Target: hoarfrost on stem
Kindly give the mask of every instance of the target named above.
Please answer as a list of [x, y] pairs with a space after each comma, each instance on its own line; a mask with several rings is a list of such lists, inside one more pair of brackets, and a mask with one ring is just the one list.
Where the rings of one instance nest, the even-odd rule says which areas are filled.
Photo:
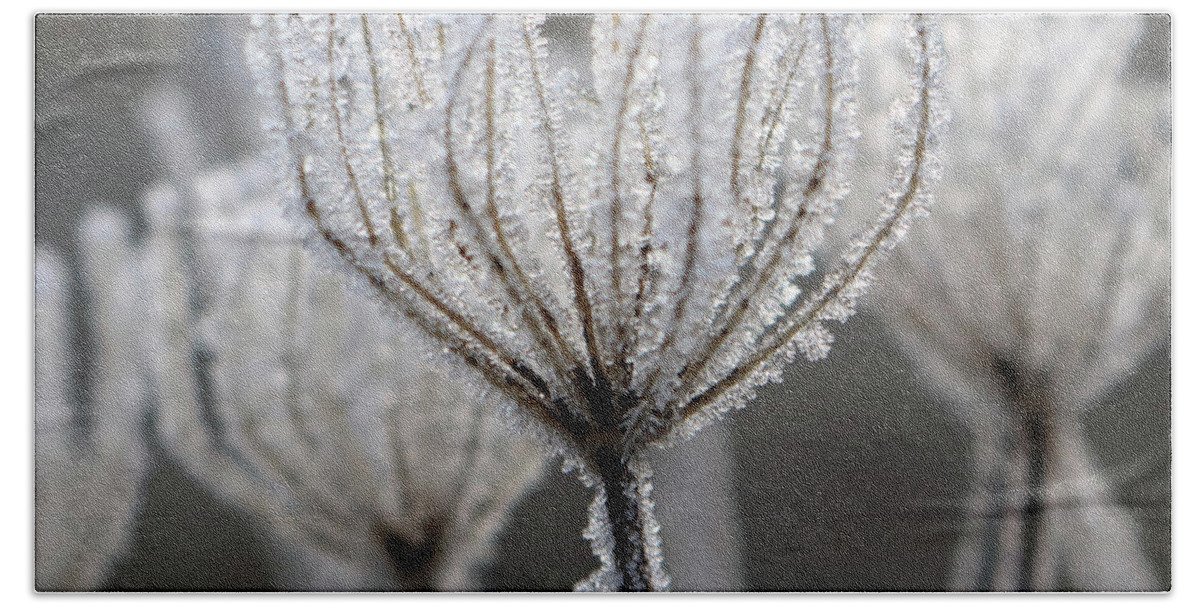
[[937, 147], [945, 118], [940, 97], [942, 58], [937, 24], [923, 15], [909, 18], [907, 82], [895, 105], [893, 176], [876, 221], [855, 238], [806, 298], [796, 282], [814, 269], [813, 253], [849, 188], [856, 128], [858, 19], [842, 16], [776, 14], [752, 16], [616, 15], [593, 17], [589, 72], [551, 71], [551, 51], [535, 16], [294, 15], [257, 17], [247, 52], [272, 111], [265, 122], [275, 137], [285, 200], [316, 242], [390, 305], [407, 315], [501, 394], [597, 493], [588, 534], [603, 566], [584, 586], [603, 589], [666, 589], [644, 449], [685, 437], [748, 399], [799, 353], [812, 361], [824, 357], [832, 340], [827, 324], [850, 316], [878, 261], [928, 206], [929, 189], [940, 173]]

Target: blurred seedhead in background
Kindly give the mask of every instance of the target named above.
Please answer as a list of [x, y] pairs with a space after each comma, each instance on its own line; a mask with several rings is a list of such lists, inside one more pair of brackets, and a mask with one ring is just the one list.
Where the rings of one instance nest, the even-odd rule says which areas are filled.
[[149, 330], [161, 406], [158, 419], [164, 444], [187, 468], [225, 498], [270, 522], [285, 538], [350, 566], [344, 578], [314, 579], [314, 585], [331, 589], [470, 589], [473, 568], [488, 558], [488, 544], [511, 506], [540, 476], [544, 455], [536, 445], [510, 432], [500, 417], [501, 406], [482, 395], [420, 335], [409, 330], [327, 272], [314, 268], [297, 237], [281, 219], [271, 183], [253, 164], [205, 173], [194, 183], [164, 183], [149, 194], [150, 230], [146, 240], [147, 286], [156, 303]]
[[487, 558], [489, 543], [511, 505], [539, 477], [543, 455], [538, 447], [509, 432], [496, 405], [474, 390], [452, 366], [432, 363], [438, 352], [334, 277], [312, 267], [297, 237], [284, 226], [272, 185], [253, 162], [221, 170], [198, 168], [192, 141], [177, 135], [191, 119], [178, 94], [167, 89], [149, 96], [145, 116], [171, 178], [146, 196], [148, 230], [140, 248], [144, 270], [142, 282], [128, 289], [146, 293], [151, 303], [144, 324], [127, 328], [143, 336], [158, 404], [156, 419], [163, 447], [220, 497], [264, 519], [279, 536], [318, 555], [316, 573], [304, 586], [334, 589], [466, 589], [472, 586], [472, 569]]
[[[144, 228], [131, 231], [125, 214], [97, 205], [85, 209], [79, 242], [82, 283], [69, 311], [66, 276], [52, 255], [39, 253], [37, 443], [38, 589], [88, 590], [100, 587], [129, 544], [144, 474], [147, 444], [155, 444], [221, 499], [260, 518], [279, 542], [268, 560], [285, 587], [313, 589], [469, 589], [477, 585], [475, 568], [489, 558], [490, 543], [511, 505], [540, 477], [542, 448], [510, 433], [497, 405], [481, 398], [449, 365], [430, 366], [437, 351], [329, 274], [311, 268], [297, 236], [281, 227], [280, 206], [254, 161], [218, 170], [206, 161], [204, 126], [213, 110], [196, 113], [178, 78], [163, 77], [129, 105], [139, 123], [152, 159], [166, 179], [150, 189], [145, 207], [126, 205]], [[88, 328], [84, 401], [75, 390], [72, 324]], [[143, 433], [149, 424], [158, 431], [152, 440]]]
[[[102, 584], [112, 565], [126, 550], [141, 501], [140, 491], [148, 460], [141, 436], [145, 425], [142, 414], [147, 404], [144, 375], [125, 373], [123, 361], [138, 361], [137, 341], [127, 330], [99, 333], [96, 347], [104, 362], [95, 366], [92, 409], [77, 408], [69, 354], [72, 344], [69, 323], [70, 284], [65, 266], [56, 253], [38, 247], [35, 264], [36, 339], [35, 368], [35, 588], [44, 591], [74, 591], [95, 589]], [[136, 270], [122, 248], [113, 246], [125, 235], [111, 214], [103, 211], [89, 215], [81, 229], [87, 271], [83, 275], [88, 287], [99, 288], [93, 301], [93, 315], [108, 327], [132, 327], [137, 321], [137, 293], [104, 290], [107, 281], [128, 279]]]
[[[956, 121], [937, 215], [914, 232], [914, 244], [891, 260], [874, 305], [919, 363], [927, 380], [955, 401], [953, 411], [973, 434], [976, 451], [968, 520], [950, 584], [957, 589], [1031, 589], [1140, 590], [1161, 588], [1140, 546], [1140, 536], [1129, 509], [1118, 504], [1082, 433], [1081, 414], [1170, 336], [1170, 106], [1168, 85], [1151, 80], [1133, 60], [1149, 19], [1135, 15], [1014, 15], [946, 18], [946, 51], [955, 58], [945, 77]], [[864, 137], [864, 158], [885, 159], [881, 141]], [[887, 62], [865, 78], [891, 78]]]

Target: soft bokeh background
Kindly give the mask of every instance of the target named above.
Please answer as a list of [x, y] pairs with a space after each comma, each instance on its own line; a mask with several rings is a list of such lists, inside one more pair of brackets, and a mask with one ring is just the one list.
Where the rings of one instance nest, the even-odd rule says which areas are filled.
[[[745, 588], [757, 590], [931, 590], [943, 587], [963, 510], [969, 450], [966, 434], [882, 326], [868, 313], [858, 313], [839, 333], [830, 358], [814, 364], [802, 363], [790, 370], [783, 384], [766, 388], [755, 403], [731, 416], [711, 441], [725, 441], [733, 458], [733, 478]], [[74, 283], [79, 283], [75, 229], [82, 209], [100, 202], [119, 207], [142, 226], [141, 195], [165, 171], [154, 155], [142, 114], [142, 100], [152, 90], [177, 90], [188, 100], [198, 124], [178, 136], [197, 140], [206, 166], [227, 163], [251, 153], [258, 144], [256, 119], [247, 100], [248, 77], [240, 60], [241, 16], [41, 15], [36, 20], [36, 170], [35, 241], [64, 253]], [[289, 572], [272, 565], [266, 531], [252, 517], [215, 499], [158, 450], [130, 552], [116, 565], [104, 588], [116, 590], [238, 590], [288, 587]], [[1164, 586], [1171, 580], [1171, 495], [1170, 346], [1164, 343], [1131, 377], [1125, 379], [1084, 418], [1102, 467], [1111, 472], [1119, 500], [1136, 514], [1146, 550]], [[581, 532], [590, 495], [574, 478], [554, 473], [518, 506], [484, 575], [484, 587], [501, 590], [566, 590], [596, 567]], [[1170, 19], [1155, 15], [1135, 51], [1136, 77], [1169, 86]], [[90, 406], [88, 362], [93, 340], [84, 323], [73, 320], [75, 397], [82, 412]], [[578, 19], [556, 19], [547, 33], [567, 41], [587, 34]], [[75, 309], [85, 311], [89, 302], [80, 297]], [[670, 569], [671, 537], [664, 540]]]

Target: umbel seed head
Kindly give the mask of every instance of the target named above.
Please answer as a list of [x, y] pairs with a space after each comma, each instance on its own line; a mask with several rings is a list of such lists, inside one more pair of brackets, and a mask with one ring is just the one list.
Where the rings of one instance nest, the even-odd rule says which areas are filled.
[[[849, 191], [856, 129], [858, 18], [826, 15], [610, 15], [593, 17], [588, 58], [561, 56], [542, 34], [543, 17], [512, 15], [334, 15], [260, 16], [247, 51], [271, 110], [265, 125], [275, 136], [281, 179], [289, 207], [318, 247], [473, 369], [592, 484], [626, 483], [625, 497], [608, 496], [608, 521], [627, 516], [613, 501], [648, 502], [649, 469], [637, 464], [644, 447], [686, 437], [731, 408], [742, 406], [798, 354], [819, 360], [833, 342], [826, 324], [848, 318], [878, 263], [928, 205], [929, 189], [939, 174], [937, 148], [945, 119], [940, 94], [942, 56], [937, 25], [924, 15], [908, 19], [909, 74], [895, 104], [895, 171], [876, 220], [853, 239], [806, 296], [797, 282], [811, 272], [825, 229]], [[654, 551], [656, 530], [652, 517], [637, 516], [630, 533]], [[665, 574], [648, 574], [651, 587], [665, 586]]]

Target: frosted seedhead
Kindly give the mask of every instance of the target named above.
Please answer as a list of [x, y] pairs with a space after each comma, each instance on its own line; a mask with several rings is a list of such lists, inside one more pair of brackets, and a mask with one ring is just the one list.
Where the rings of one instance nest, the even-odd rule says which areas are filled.
[[[846, 318], [871, 277], [872, 259], [890, 249], [926, 204], [928, 186], [938, 173], [935, 149], [944, 116], [939, 95], [942, 62], [935, 25], [923, 16], [910, 21], [907, 91], [897, 100], [898, 175], [876, 225], [860, 237], [816, 294], [803, 304], [795, 280], [811, 271], [814, 250], [850, 184], [849, 165], [856, 136], [858, 19], [817, 15], [616, 15], [592, 19], [590, 57], [552, 60], [541, 17], [329, 15], [260, 17], [247, 51], [273, 110], [266, 122], [276, 135], [282, 175], [295, 216], [388, 304], [404, 311], [527, 413], [571, 444], [583, 447], [591, 430], [618, 423], [629, 447], [661, 440], [713, 402], [796, 350], [819, 359], [829, 341], [817, 324]], [[581, 78], [556, 78], [550, 63], [588, 70]], [[598, 412], [598, 394], [617, 400], [615, 413]]]
[[[906, 21], [907, 77], [897, 93], [892, 183], [879, 200], [877, 219], [854, 240], [809, 293], [798, 282], [815, 268], [814, 255], [840, 203], [849, 193], [857, 126], [859, 19], [836, 15], [621, 15], [593, 16], [586, 58], [577, 44], [562, 58], [552, 57], [541, 17], [513, 15], [400, 16], [384, 15], [269, 16], [259, 19], [247, 49], [266, 101], [286, 203], [316, 246], [337, 255], [341, 266], [470, 368], [550, 439], [549, 444], [600, 477], [608, 458], [635, 464], [646, 447], [679, 439], [745, 401], [798, 353], [813, 361], [824, 356], [832, 340], [828, 323], [847, 319], [883, 257], [928, 207], [929, 190], [939, 175], [938, 149], [945, 116], [940, 94], [943, 64], [937, 21], [920, 15]], [[655, 531], [648, 509], [641, 519], [614, 526], [646, 540], [642, 558], [653, 554]], [[557, 76], [568, 65], [579, 77]], [[660, 580], [647, 570], [644, 584]]]

